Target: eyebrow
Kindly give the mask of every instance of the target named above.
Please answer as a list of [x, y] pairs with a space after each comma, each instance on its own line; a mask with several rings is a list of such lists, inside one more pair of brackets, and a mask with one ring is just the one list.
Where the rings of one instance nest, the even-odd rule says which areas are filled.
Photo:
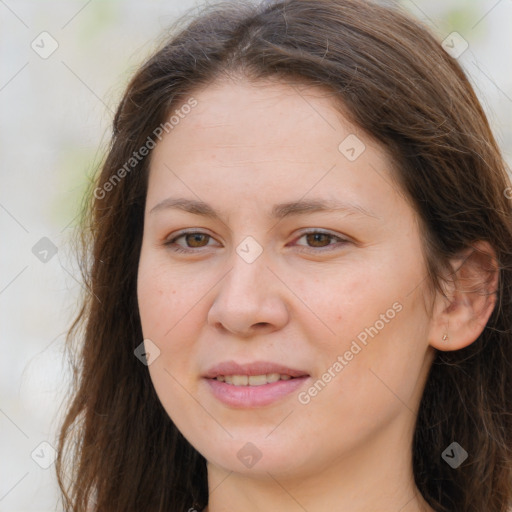
[[[349, 215], [362, 215], [372, 217], [378, 219], [379, 217], [374, 213], [359, 205], [353, 203], [329, 199], [305, 200], [301, 200], [282, 203], [274, 205], [271, 212], [271, 217], [277, 219], [282, 219], [289, 216], [320, 212], [343, 212]], [[178, 209], [190, 213], [214, 219], [221, 220], [218, 212], [208, 204], [202, 201], [193, 199], [169, 197], [163, 200], [153, 207], [149, 213], [153, 214], [159, 211], [171, 209]]]

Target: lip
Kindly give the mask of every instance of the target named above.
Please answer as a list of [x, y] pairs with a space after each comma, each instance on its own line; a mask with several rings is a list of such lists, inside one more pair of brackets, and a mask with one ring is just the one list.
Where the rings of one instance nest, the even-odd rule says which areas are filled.
[[214, 379], [218, 376], [223, 375], [245, 375], [250, 376], [276, 373], [289, 375], [292, 377], [297, 377], [310, 376], [307, 372], [299, 369], [295, 369], [271, 362], [261, 361], [257, 361], [250, 363], [242, 364], [231, 361], [224, 361], [210, 368], [203, 376], [204, 377], [210, 379]]
[[[240, 364], [233, 361], [228, 361], [216, 365], [209, 369], [203, 377], [214, 397], [226, 405], [236, 408], [246, 408], [263, 407], [274, 403], [295, 391], [305, 383], [311, 376], [304, 371], [269, 362], [260, 361], [247, 364]], [[220, 375], [259, 375], [274, 373], [290, 375], [292, 379], [279, 381], [258, 386], [236, 386], [214, 379]]]

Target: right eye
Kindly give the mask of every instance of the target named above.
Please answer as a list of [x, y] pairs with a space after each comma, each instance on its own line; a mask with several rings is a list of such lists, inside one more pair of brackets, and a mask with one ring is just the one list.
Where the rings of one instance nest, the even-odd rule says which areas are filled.
[[[208, 242], [214, 238], [207, 233], [192, 231], [188, 231], [177, 235], [166, 241], [165, 245], [174, 251], [185, 253], [198, 252], [193, 250], [196, 249], [209, 246]], [[181, 239], [185, 239], [185, 246], [177, 241]]]

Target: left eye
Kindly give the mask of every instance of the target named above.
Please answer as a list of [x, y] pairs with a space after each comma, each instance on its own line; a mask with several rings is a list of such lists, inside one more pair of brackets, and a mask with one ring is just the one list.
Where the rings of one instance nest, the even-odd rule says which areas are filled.
[[[306, 240], [307, 247], [312, 248], [321, 248], [333, 246], [334, 244], [331, 243], [333, 240], [342, 243], [346, 243], [347, 240], [330, 233], [319, 231], [312, 231], [303, 234], [297, 241], [302, 239]], [[297, 245], [303, 245], [302, 243]]]

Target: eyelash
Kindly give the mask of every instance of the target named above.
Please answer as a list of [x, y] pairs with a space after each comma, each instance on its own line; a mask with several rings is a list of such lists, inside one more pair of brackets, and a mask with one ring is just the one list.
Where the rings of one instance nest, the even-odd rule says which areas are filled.
[[[209, 237], [208, 241], [213, 238], [211, 235], [200, 231], [185, 231], [170, 239], [163, 244], [168, 247], [173, 251], [180, 253], [196, 253], [199, 251], [193, 250], [196, 248], [190, 248], [186, 249], [176, 244], [177, 240], [188, 235], [193, 235], [197, 234]], [[320, 230], [311, 230], [303, 232], [297, 240], [299, 240], [307, 235], [316, 234], [326, 235], [331, 239], [336, 239], [343, 245], [350, 242], [348, 240], [331, 233]], [[314, 252], [324, 252], [334, 250], [336, 246], [330, 244], [324, 247], [298, 246], [303, 248], [299, 251]], [[207, 245], [196, 249], [202, 249], [209, 246]]]

